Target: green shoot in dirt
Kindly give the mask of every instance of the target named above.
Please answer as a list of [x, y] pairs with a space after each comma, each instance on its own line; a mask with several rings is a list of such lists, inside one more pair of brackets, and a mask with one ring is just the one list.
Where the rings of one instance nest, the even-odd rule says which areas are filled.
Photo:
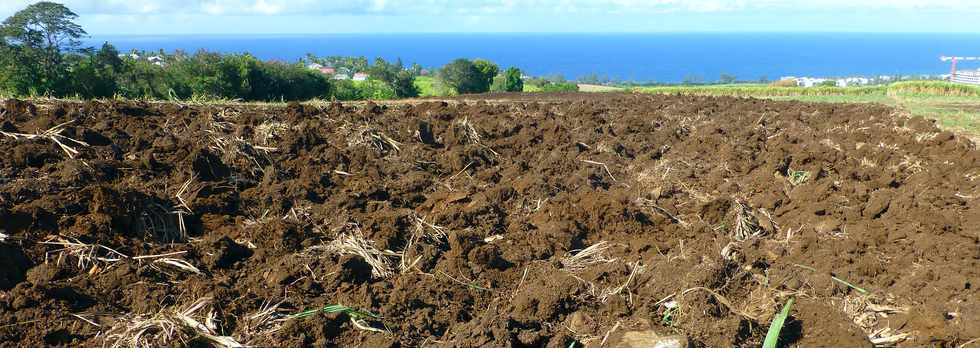
[[869, 292], [868, 291], [853, 284], [842, 279], [838, 278], [835, 276], [831, 276], [832, 279], [855, 290], [863, 294], [867, 294]]
[[765, 338], [762, 348], [775, 348], [777, 345], [778, 338], [788, 316], [795, 299], [791, 297], [785, 305], [782, 310], [773, 320]]
[[793, 186], [797, 186], [802, 184], [808, 180], [810, 176], [810, 173], [806, 171], [790, 171], [788, 177], [789, 181]]
[[305, 310], [301, 312], [291, 315], [290, 318], [296, 319], [309, 317], [321, 313], [344, 313], [355, 319], [368, 318], [377, 319], [381, 318], [379, 315], [338, 304], [334, 305], [329, 305], [321, 308]]
[[375, 332], [386, 333], [387, 331], [373, 327], [368, 324], [364, 321], [365, 318], [374, 319], [381, 319], [380, 315], [365, 311], [360, 310], [342, 305], [338, 304], [334, 305], [329, 305], [321, 308], [306, 310], [289, 316], [290, 319], [295, 319], [306, 318], [321, 313], [346, 313], [354, 327], [361, 330]]
[[[842, 284], [847, 286], [863, 294], [868, 294], [868, 290], [864, 289], [853, 284], [849, 282], [839, 278], [831, 274], [831, 279]], [[815, 268], [799, 264], [794, 264], [795, 266], [809, 270], [813, 272], [818, 272]]]
[[673, 326], [673, 316], [676, 309], [676, 307], [671, 307], [673, 308], [668, 308], [665, 310], [661, 320], [661, 323], [666, 326]]

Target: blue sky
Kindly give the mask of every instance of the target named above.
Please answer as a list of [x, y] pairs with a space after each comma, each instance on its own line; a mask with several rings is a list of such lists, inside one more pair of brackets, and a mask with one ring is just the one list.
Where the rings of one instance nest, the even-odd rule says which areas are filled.
[[[852, 32], [980, 32], [975, 20], [980, 14], [980, 0], [637, 0], [297, 0], [62, 0], [80, 15], [79, 22], [93, 35], [122, 34], [272, 34], [295, 33], [396, 33], [449, 32], [690, 32], [695, 31], [730, 32], [759, 31], [782, 32], [817, 31]], [[0, 17], [4, 18], [35, 1], [30, 0], [0, 0]]]

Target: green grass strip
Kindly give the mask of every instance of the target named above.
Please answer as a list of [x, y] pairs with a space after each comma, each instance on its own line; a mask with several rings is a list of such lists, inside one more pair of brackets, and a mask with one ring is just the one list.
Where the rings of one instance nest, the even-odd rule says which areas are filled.
[[773, 320], [768, 331], [762, 347], [765, 348], [775, 348], [777, 345], [778, 338], [788, 316], [795, 299], [791, 297], [785, 305], [782, 310]]

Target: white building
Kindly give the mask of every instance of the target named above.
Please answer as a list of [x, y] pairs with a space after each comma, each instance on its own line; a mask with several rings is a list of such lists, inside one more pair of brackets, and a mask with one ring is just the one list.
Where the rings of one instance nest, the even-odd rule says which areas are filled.
[[863, 85], [867, 85], [870, 83], [870, 79], [861, 77], [851, 77], [847, 78], [837, 79], [836, 82], [838, 87], [858, 86]]
[[833, 81], [837, 87], [842, 87], [866, 85], [871, 83], [870, 79], [862, 77], [853, 77], [833, 79], [806, 77], [784, 77], [784, 79], [793, 79], [797, 81], [798, 86], [808, 88], [818, 86], [829, 81]]
[[803, 87], [814, 87], [829, 80], [820, 78], [801, 77], [796, 79], [798, 86]]

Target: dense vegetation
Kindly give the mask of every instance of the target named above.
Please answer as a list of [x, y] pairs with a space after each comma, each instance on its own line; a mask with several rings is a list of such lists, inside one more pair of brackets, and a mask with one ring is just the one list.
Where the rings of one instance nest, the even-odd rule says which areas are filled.
[[[349, 100], [409, 98], [421, 95], [414, 80], [428, 71], [416, 63], [406, 68], [400, 60], [389, 62], [380, 58], [371, 63], [365, 57], [317, 57], [310, 54], [306, 59], [293, 63], [260, 60], [247, 53], [229, 54], [201, 51], [191, 54], [183, 52], [134, 52], [122, 54], [108, 42], [98, 49], [81, 47], [80, 39], [88, 33], [74, 22], [79, 16], [63, 5], [51, 2], [38, 2], [18, 12], [0, 24], [0, 93], [17, 96], [41, 96], [91, 98], [168, 99], [215, 99], [259, 101], [326, 99]], [[436, 72], [435, 95], [450, 95], [496, 91], [521, 91], [523, 87], [520, 69], [510, 68], [502, 72], [496, 64], [487, 60], [457, 59]], [[308, 66], [313, 63], [333, 68], [330, 74]], [[368, 79], [357, 81], [349, 79], [356, 73], [367, 73]]]
[[[438, 69], [427, 69], [417, 64], [405, 66], [400, 59], [390, 62], [380, 58], [370, 61], [364, 57], [329, 56], [321, 57], [310, 55], [298, 62], [263, 61], [247, 53], [226, 54], [204, 51], [194, 52], [130, 52], [122, 55], [108, 42], [97, 48], [82, 48], [80, 39], [88, 34], [75, 21], [79, 16], [63, 5], [51, 2], [37, 2], [0, 23], [0, 95], [93, 98], [114, 98], [170, 100], [211, 99], [254, 101], [272, 101], [322, 99], [349, 100], [409, 98], [421, 96], [443, 96], [491, 92], [558, 92], [577, 91], [580, 86], [559, 76], [527, 78], [518, 67], [503, 69], [486, 59], [457, 59]], [[776, 96], [831, 96], [840, 95], [869, 96], [901, 94], [923, 94], [953, 96], [980, 96], [980, 88], [937, 81], [919, 81], [860, 87], [836, 87], [834, 80], [813, 88], [797, 88], [795, 79], [764, 84], [723, 84], [738, 81], [733, 75], [722, 74], [718, 84], [707, 84], [676, 86], [638, 86], [633, 89], [643, 92], [771, 97]], [[579, 79], [581, 83], [610, 84], [610, 78], [593, 74]], [[368, 75], [366, 79], [349, 79], [359, 73]], [[327, 72], [314, 67], [329, 67]]]
[[904, 81], [894, 83], [888, 86], [887, 95], [923, 95], [940, 96], [963, 97], [980, 97], [980, 86], [953, 83], [942, 81]]
[[578, 85], [575, 83], [566, 81], [563, 77], [559, 76], [551, 76], [553, 77], [531, 78], [524, 82], [526, 91], [533, 92], [567, 92], [578, 91]]

